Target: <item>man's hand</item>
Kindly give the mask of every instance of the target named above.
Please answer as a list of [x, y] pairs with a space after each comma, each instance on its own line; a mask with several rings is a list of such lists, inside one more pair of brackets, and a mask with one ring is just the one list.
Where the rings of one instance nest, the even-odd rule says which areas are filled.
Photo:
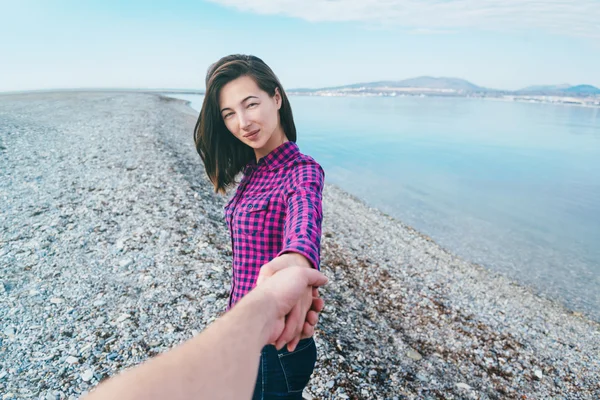
[[[277, 349], [281, 349], [287, 342], [289, 351], [293, 351], [300, 340], [314, 336], [314, 329], [318, 321], [318, 315], [322, 310], [324, 306], [324, 302], [319, 296], [317, 288], [307, 288], [306, 293], [300, 298], [298, 302], [287, 317], [285, 327], [281, 337], [274, 343]], [[290, 253], [279, 256], [270, 262], [262, 266], [259, 275], [256, 286], [260, 285], [271, 277], [277, 272], [292, 266], [300, 266], [312, 269], [310, 262], [302, 255], [295, 253]]]
[[311, 263], [303, 256], [297, 253], [286, 253], [275, 258], [266, 264], [261, 267], [257, 281], [257, 286], [261, 284], [262, 281], [272, 276], [277, 272], [283, 269], [293, 266], [297, 266], [309, 268], [313, 268], [312, 267]]
[[[289, 267], [281, 270], [267, 279], [262, 281], [260, 285], [246, 296], [253, 294], [265, 296], [270, 299], [269, 304], [272, 304], [274, 316], [270, 317], [271, 324], [268, 328], [268, 343], [283, 343], [278, 348], [288, 343], [288, 349], [292, 352], [297, 344], [296, 338], [299, 331], [295, 322], [300, 317], [304, 323], [304, 315], [308, 314], [310, 308], [313, 303], [313, 292], [316, 288], [325, 284], [328, 280], [320, 271], [299, 267]], [[319, 310], [323, 309], [323, 300], [319, 298]]]

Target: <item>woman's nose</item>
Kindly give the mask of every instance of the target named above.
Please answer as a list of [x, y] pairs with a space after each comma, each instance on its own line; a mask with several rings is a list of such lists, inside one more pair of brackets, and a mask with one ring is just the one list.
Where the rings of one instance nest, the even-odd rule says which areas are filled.
[[239, 116], [239, 126], [241, 130], [245, 130], [250, 127], [250, 120], [244, 113], [240, 113]]

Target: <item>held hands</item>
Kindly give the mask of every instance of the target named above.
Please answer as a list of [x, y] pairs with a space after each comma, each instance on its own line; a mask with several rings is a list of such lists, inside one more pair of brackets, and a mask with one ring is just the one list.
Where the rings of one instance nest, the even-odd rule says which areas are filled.
[[[281, 344], [276, 348], [281, 349], [287, 342], [289, 351], [294, 351], [303, 328], [307, 323], [303, 316], [309, 313], [302, 314], [302, 309], [314, 303], [312, 296], [313, 290], [329, 281], [321, 272], [310, 268], [292, 266], [281, 270], [268, 278], [263, 279], [260, 284], [247, 296], [260, 295], [268, 305], [267, 341], [264, 343], [274, 343]], [[323, 300], [318, 298], [318, 306], [319, 312], [323, 307]], [[298, 309], [297, 314], [293, 315], [294, 309]], [[297, 323], [301, 318], [301, 324]], [[311, 329], [314, 333], [314, 325]]]
[[[318, 321], [318, 315], [324, 307], [324, 302], [319, 296], [317, 287], [323, 284], [305, 284], [307, 277], [325, 277], [320, 273], [313, 269], [309, 262], [301, 254], [290, 253], [278, 257], [261, 267], [256, 286], [262, 285], [277, 276], [276, 282], [282, 289], [289, 290], [290, 294], [286, 299], [291, 299], [292, 294], [296, 301], [286, 314], [281, 333], [271, 341], [279, 350], [286, 344], [289, 351], [293, 351], [301, 339], [308, 338], [314, 334], [314, 328]], [[299, 270], [297, 272], [287, 273], [287, 269]], [[283, 295], [279, 289], [278, 296]], [[293, 282], [296, 278], [299, 282]]]

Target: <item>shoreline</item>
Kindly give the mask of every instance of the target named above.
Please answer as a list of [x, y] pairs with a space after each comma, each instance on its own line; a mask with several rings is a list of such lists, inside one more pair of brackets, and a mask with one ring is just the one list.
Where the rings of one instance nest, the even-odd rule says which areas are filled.
[[434, 98], [475, 100], [496, 101], [512, 103], [538, 104], [543, 105], [570, 106], [597, 109], [600, 108], [600, 104], [589, 103], [585, 102], [569, 102], [527, 99], [527, 97], [519, 98], [508, 96], [497, 97], [491, 96], [468, 96], [425, 94], [403, 94], [394, 96], [374, 94], [333, 94], [329, 95], [325, 94], [305, 94], [291, 91], [290, 96], [315, 97], [370, 97], [393, 98]]
[[[1, 172], [0, 195], [7, 198], [0, 215], [3, 226], [0, 253], [7, 264], [0, 291], [0, 318], [8, 324], [0, 333], [0, 393], [13, 393], [15, 398], [44, 395], [68, 398], [89, 390], [105, 377], [158, 353], [197, 333], [225, 309], [229, 282], [230, 244], [222, 217], [223, 198], [213, 194], [191, 140], [196, 113], [183, 101], [156, 94], [85, 92], [0, 96], [0, 119], [13, 133], [1, 132], [0, 161], [8, 167]], [[433, 240], [332, 185], [325, 184], [322, 266], [331, 283], [321, 291], [327, 303], [315, 336], [320, 359], [307, 391], [314, 398], [411, 398], [432, 397], [455, 398], [551, 397], [594, 398], [600, 394], [596, 380], [600, 373], [600, 325], [485, 268], [463, 260], [437, 245]], [[42, 149], [33, 145], [38, 137], [46, 138]], [[39, 390], [40, 378], [47, 386]]]
[[[289, 91], [288, 96], [309, 97], [368, 97], [433, 98], [456, 99], [486, 100], [513, 103], [536, 104], [544, 105], [567, 106], [596, 109], [600, 109], [600, 103], [539, 100], [540, 97], [557, 97], [555, 96], [515, 96], [511, 95], [497, 96], [471, 96], [449, 95], [425, 93], [419, 94], [402, 94], [393, 96], [387, 95], [380, 95], [376, 93], [370, 94], [315, 94], [293, 91]], [[178, 95], [191, 95], [204, 96], [204, 91], [189, 90], [185, 89], [177, 90], [147, 89], [135, 89], [127, 88], [123, 89], [113, 88], [76, 88], [72, 89], [46, 89], [19, 91], [0, 92], [0, 96], [11, 96], [31, 94], [34, 95], [38, 94], [42, 95], [48, 93], [81, 93], [85, 92], [92, 93], [136, 93], [154, 95], [168, 97], [169, 94]]]

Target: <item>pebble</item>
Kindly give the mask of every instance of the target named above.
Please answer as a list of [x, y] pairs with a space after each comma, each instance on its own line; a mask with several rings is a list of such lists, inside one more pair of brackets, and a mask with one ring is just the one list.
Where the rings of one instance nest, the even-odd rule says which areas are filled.
[[3, 332], [8, 338], [14, 338], [15, 334], [16, 336], [16, 331], [14, 327], [9, 327], [11, 326], [7, 327], [6, 327]]
[[79, 359], [73, 356], [70, 356], [66, 358], [65, 362], [72, 365], [75, 364], [77, 364], [79, 361]]
[[133, 260], [129, 259], [124, 259], [119, 262], [119, 266], [122, 268], [126, 268], [133, 264]]
[[460, 389], [471, 390], [472, 388], [468, 384], [464, 383], [457, 383], [456, 386]]
[[543, 378], [543, 372], [540, 370], [536, 370], [534, 371], [534, 375], [538, 380], [542, 380]]
[[93, 369], [86, 369], [80, 376], [83, 381], [88, 382], [93, 378], [94, 374], [94, 373]]
[[50, 303], [55, 304], [60, 304], [64, 302], [64, 299], [56, 297], [54, 297], [50, 299]]
[[216, 300], [216, 296], [212, 295], [210, 295], [206, 297], [205, 300], [206, 301], [210, 303], [214, 303]]
[[106, 305], [106, 301], [102, 300], [97, 300], [93, 302], [93, 305], [96, 307], [101, 307], [105, 305]]
[[409, 349], [406, 354], [408, 357], [416, 361], [420, 361], [422, 358], [421, 353], [420, 355], [417, 351], [410, 349]]
[[78, 353], [83, 354], [88, 350], [92, 348], [94, 344], [93, 343], [89, 343], [87, 344], [81, 348], [80, 352]]
[[131, 316], [130, 314], [126, 314], [126, 313], [119, 316], [116, 321], [118, 323], [122, 322], [130, 318]]
[[334, 387], [335, 385], [335, 381], [333, 380], [331, 380], [327, 382], [326, 387], [328, 387], [330, 389]]

